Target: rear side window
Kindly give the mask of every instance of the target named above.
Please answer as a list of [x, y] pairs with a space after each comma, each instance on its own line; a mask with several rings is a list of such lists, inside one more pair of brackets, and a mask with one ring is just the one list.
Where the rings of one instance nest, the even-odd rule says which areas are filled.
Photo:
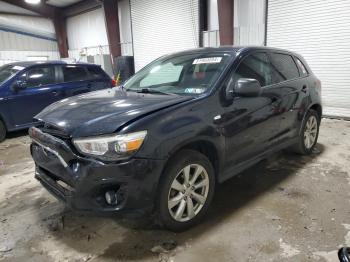
[[87, 70], [89, 74], [91, 79], [102, 79], [106, 78], [106, 76], [102, 69], [101, 68], [96, 66], [97, 67], [93, 66], [89, 66], [88, 68], [87, 66]]
[[299, 72], [297, 67], [291, 55], [276, 53], [272, 53], [271, 56], [271, 62], [274, 70], [273, 71], [273, 83], [277, 83], [292, 79], [299, 77]]
[[305, 66], [304, 65], [298, 58], [295, 58], [297, 64], [300, 72], [301, 76], [307, 76], [308, 74], [308, 73]]
[[55, 83], [55, 70], [53, 66], [45, 66], [41, 67], [36, 67], [28, 70], [21, 78], [25, 78], [26, 80], [26, 87], [29, 88], [39, 87], [44, 85], [53, 84]]
[[70, 82], [74, 81], [87, 80], [88, 78], [87, 72], [84, 67], [78, 66], [66, 66], [62, 68], [63, 72], [64, 82]]
[[234, 76], [236, 82], [239, 78], [249, 78], [258, 80], [261, 86], [267, 86], [272, 84], [272, 79], [270, 62], [266, 53], [256, 53], [251, 55], [250, 55], [246, 58], [241, 63], [237, 69]]

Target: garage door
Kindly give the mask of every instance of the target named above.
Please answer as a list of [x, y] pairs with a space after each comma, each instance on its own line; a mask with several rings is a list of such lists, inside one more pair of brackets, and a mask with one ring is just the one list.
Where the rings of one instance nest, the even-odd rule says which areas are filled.
[[322, 83], [322, 96], [325, 115], [346, 117], [350, 117], [350, 1], [338, 0], [327, 1], [321, 0], [268, 0], [268, 9], [267, 44], [269, 46], [289, 49], [297, 52], [304, 56], [312, 69]]
[[150, 62], [160, 56], [165, 54], [187, 49], [198, 47], [199, 25], [199, 9], [198, 0], [172, 0], [168, 1], [160, 0], [130, 0], [131, 12], [131, 17], [133, 37], [133, 42], [135, 65], [135, 70], [137, 71]]

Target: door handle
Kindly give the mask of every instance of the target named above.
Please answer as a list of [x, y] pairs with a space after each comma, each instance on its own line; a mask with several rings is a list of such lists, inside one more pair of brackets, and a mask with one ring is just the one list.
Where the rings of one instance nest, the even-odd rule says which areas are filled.
[[90, 84], [89, 82], [87, 85], [88, 88], [91, 88], [92, 86], [91, 82]]
[[303, 85], [302, 90], [302, 92], [306, 93], [308, 89], [307, 85]]
[[271, 100], [271, 105], [275, 106], [280, 104], [281, 101], [282, 100], [276, 97], [272, 97]]
[[57, 91], [52, 91], [52, 93], [54, 96], [58, 96], [59, 94], [59, 92]]

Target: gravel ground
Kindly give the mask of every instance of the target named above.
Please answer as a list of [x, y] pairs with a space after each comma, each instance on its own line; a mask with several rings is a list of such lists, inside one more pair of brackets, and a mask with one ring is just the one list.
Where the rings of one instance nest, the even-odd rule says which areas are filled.
[[0, 261], [260, 261], [337, 261], [336, 252], [341, 245], [350, 245], [350, 122], [338, 120], [323, 119], [317, 148], [312, 156], [300, 156], [282, 152], [248, 170], [219, 186], [208, 216], [202, 224], [188, 231], [178, 234], [160, 230], [152, 226], [147, 226], [148, 221], [140, 221], [79, 215], [65, 209], [64, 205], [51, 196], [34, 178], [34, 165], [29, 153], [29, 140], [25, 132], [17, 133], [0, 145]]

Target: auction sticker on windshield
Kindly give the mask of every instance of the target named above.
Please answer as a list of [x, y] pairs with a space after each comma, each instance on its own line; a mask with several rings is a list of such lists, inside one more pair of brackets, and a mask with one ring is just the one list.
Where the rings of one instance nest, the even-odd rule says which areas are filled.
[[185, 91], [185, 93], [189, 93], [200, 94], [204, 92], [206, 90], [202, 88], [186, 88]]
[[222, 57], [209, 57], [205, 58], [199, 58], [194, 60], [192, 64], [213, 64], [220, 63], [222, 59]]

